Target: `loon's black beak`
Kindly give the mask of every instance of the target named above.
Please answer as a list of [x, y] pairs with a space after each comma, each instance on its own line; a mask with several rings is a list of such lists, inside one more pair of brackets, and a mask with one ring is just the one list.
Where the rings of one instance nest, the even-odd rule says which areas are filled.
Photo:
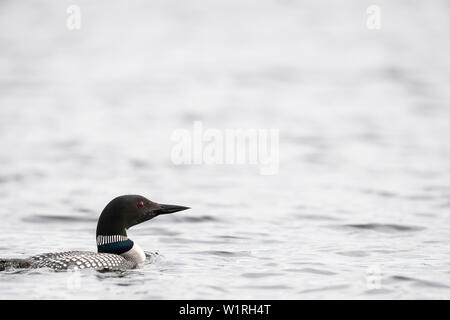
[[153, 210], [153, 213], [157, 215], [166, 214], [170, 214], [176, 212], [186, 210], [191, 208], [183, 206], [176, 205], [160, 204], [159, 207]]
[[157, 206], [152, 209], [140, 215], [135, 218], [128, 224], [127, 228], [131, 228], [129, 227], [136, 225], [154, 218], [155, 217], [159, 215], [166, 214], [168, 214], [180, 211], [190, 209], [189, 207], [175, 205], [159, 204], [154, 204]]

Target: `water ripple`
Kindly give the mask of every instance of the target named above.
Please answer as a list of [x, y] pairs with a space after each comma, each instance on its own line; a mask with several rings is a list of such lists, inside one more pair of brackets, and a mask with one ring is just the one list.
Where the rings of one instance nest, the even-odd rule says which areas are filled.
[[348, 285], [333, 285], [331, 286], [326, 286], [312, 289], [308, 289], [300, 291], [299, 293], [309, 293], [325, 291], [336, 290], [340, 290], [345, 289], [349, 287]]
[[242, 277], [251, 278], [262, 278], [276, 276], [280, 276], [284, 275], [281, 273], [269, 273], [271, 272], [259, 273], [253, 272], [251, 273], [245, 273], [241, 274]]
[[389, 278], [390, 280], [397, 281], [401, 281], [412, 282], [414, 286], [424, 287], [441, 288], [450, 288], [450, 286], [445, 284], [432, 281], [424, 280], [410, 277], [395, 275]]
[[90, 222], [96, 223], [98, 219], [96, 218], [98, 217], [81, 217], [73, 216], [67, 215], [69, 216], [55, 215], [33, 215], [22, 218], [22, 221], [26, 222], [37, 223], [47, 223], [52, 222], [56, 223], [63, 222]]
[[323, 270], [311, 268], [302, 268], [304, 269], [299, 269], [298, 272], [307, 273], [309, 273], [321, 275], [335, 275], [336, 273], [334, 272]]
[[388, 233], [393, 232], [410, 232], [421, 231], [425, 229], [424, 227], [412, 226], [403, 225], [395, 224], [389, 224], [371, 223], [367, 223], [365, 224], [350, 224], [344, 225], [344, 227], [362, 230], [370, 230], [380, 232], [384, 232]]
[[220, 220], [215, 217], [207, 215], [201, 216], [189, 216], [185, 215], [185, 216], [180, 215], [178, 216], [173, 216], [173, 220], [177, 222], [196, 223], [207, 222], [218, 221]]
[[209, 255], [215, 255], [227, 257], [235, 257], [250, 256], [252, 252], [248, 251], [239, 251], [233, 252], [229, 251], [213, 250], [209, 250], [207, 251], [202, 251], [192, 252], [196, 254]]

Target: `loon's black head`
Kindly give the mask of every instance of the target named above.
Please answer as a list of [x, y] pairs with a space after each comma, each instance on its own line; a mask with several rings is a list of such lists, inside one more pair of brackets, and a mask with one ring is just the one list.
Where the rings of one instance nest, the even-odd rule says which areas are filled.
[[138, 195], [124, 195], [114, 199], [105, 207], [100, 216], [98, 222], [96, 235], [121, 235], [126, 236], [126, 230], [133, 226], [153, 218], [159, 215], [172, 213], [188, 209], [188, 207], [174, 205], [160, 204], [153, 202], [142, 196]]

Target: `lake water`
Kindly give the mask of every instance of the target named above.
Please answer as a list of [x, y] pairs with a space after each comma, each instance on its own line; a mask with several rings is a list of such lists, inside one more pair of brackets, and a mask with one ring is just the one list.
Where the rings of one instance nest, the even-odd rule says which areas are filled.
[[[148, 262], [139, 269], [121, 273], [102, 273], [86, 269], [79, 273], [44, 270], [12, 270], [0, 272], [0, 299], [69, 299], [318, 299], [327, 298], [362, 299], [450, 298], [450, 116], [449, 1], [377, 1], [382, 15], [381, 30], [368, 30], [366, 8], [373, 3], [365, 1], [230, 1], [136, 1], [113, 4], [108, 1], [76, 1], [81, 10], [81, 29], [68, 31], [66, 9], [73, 2], [35, 1], [31, 2], [0, 1], [0, 258], [25, 257], [44, 252], [74, 250], [95, 250], [96, 219], [108, 201], [120, 194], [141, 194], [157, 202], [191, 206], [191, 210], [157, 218], [129, 230], [128, 235], [148, 253]], [[256, 165], [176, 165], [171, 161], [172, 133], [179, 128], [192, 129], [194, 121], [201, 121], [204, 127], [221, 130], [242, 128], [279, 129], [279, 174], [261, 175]]]

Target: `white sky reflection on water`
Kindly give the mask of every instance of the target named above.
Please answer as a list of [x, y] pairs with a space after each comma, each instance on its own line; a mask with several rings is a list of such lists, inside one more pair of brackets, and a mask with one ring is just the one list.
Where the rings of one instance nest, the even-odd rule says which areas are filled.
[[[0, 298], [115, 298], [136, 299], [218, 298], [288, 298], [450, 298], [448, 238], [450, 199], [450, 117], [448, 84], [450, 79], [448, 2], [378, 1], [382, 14], [382, 29], [375, 31], [366, 29], [366, 9], [372, 2], [347, 1], [345, 5], [331, 1], [220, 1], [213, 3], [198, 0], [183, 4], [176, 1], [137, 1], [115, 5], [107, 1], [77, 1], [82, 13], [81, 30], [68, 31], [66, 24], [68, 2], [36, 1], [32, 5], [13, 1], [0, 1], [0, 182], [0, 258], [23, 257], [44, 252], [67, 250], [95, 250], [95, 229], [98, 215], [109, 200], [120, 194], [138, 193], [158, 202], [191, 206], [191, 210], [159, 218], [130, 229], [128, 235], [151, 255], [149, 264], [121, 275], [87, 271], [79, 272], [79, 286], [69, 285], [74, 274], [40, 270], [0, 272]], [[280, 174], [263, 177], [255, 166], [174, 166], [170, 161], [171, 133], [178, 128], [190, 129], [197, 119], [209, 128], [278, 128], [280, 132]]]

